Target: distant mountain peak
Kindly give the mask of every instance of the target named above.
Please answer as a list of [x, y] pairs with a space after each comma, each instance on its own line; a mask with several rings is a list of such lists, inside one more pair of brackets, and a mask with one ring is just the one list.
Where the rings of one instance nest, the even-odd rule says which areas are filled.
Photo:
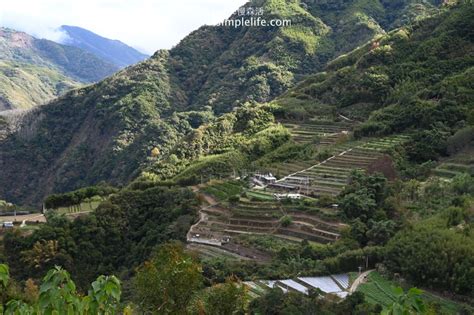
[[119, 67], [80, 48], [61, 44], [45, 39], [38, 39], [24, 32], [8, 28], [0, 27], [0, 111], [11, 109], [24, 109], [43, 104], [73, 88], [78, 87], [85, 83], [90, 83], [98, 81], [116, 72]]
[[101, 58], [122, 68], [141, 61], [145, 59], [149, 56], [140, 52], [134, 48], [124, 43], [119, 40], [109, 39], [83, 28], [77, 26], [63, 25], [59, 29], [68, 35], [63, 42], [63, 44], [77, 47], [86, 50], [100, 58]]
[[0, 27], [0, 38], [2, 38], [6, 40], [8, 40], [9, 46], [13, 48], [23, 48], [32, 47], [33, 37], [23, 32], [16, 31], [8, 28]]

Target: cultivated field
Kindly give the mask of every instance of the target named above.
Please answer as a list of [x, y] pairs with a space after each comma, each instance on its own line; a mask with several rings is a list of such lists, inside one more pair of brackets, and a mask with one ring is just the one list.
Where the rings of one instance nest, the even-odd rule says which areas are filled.
[[[188, 242], [222, 248], [237, 244], [236, 239], [243, 235], [270, 236], [288, 243], [298, 243], [304, 240], [324, 244], [330, 243], [339, 239], [341, 230], [346, 226], [339, 219], [337, 207], [317, 207], [314, 200], [275, 200], [274, 193], [297, 192], [308, 197], [337, 196], [347, 184], [352, 171], [356, 169], [366, 169], [393, 148], [407, 141], [408, 136], [400, 135], [377, 139], [364, 139], [356, 141], [349, 141], [348, 131], [351, 127], [347, 124], [337, 124], [333, 125], [316, 123], [298, 125], [294, 124], [285, 124], [290, 130], [295, 141], [311, 144], [315, 138], [314, 145], [322, 146], [332, 154], [323, 161], [293, 161], [276, 165], [277, 169], [276, 175], [286, 174], [275, 183], [270, 184], [263, 190], [248, 190], [245, 183], [234, 180], [220, 181], [213, 181], [199, 187], [198, 192], [207, 203], [201, 209], [199, 222], [192, 226], [188, 234]], [[204, 248], [194, 248], [204, 256], [216, 255], [216, 251]], [[242, 249], [240, 253], [238, 249], [234, 253], [246, 257], [250, 255]]]
[[[201, 194], [205, 195], [209, 205], [201, 207], [199, 222], [192, 227], [188, 234], [188, 241], [195, 243], [224, 248], [229, 248], [230, 244], [242, 244], [232, 241], [240, 235], [270, 235], [285, 242], [293, 243], [305, 240], [324, 244], [336, 241], [340, 236], [340, 230], [345, 226], [336, 220], [335, 209], [319, 209], [313, 206], [305, 206], [301, 201], [289, 203], [275, 200], [271, 195], [255, 192], [244, 193], [238, 199], [231, 201], [225, 201], [224, 196], [233, 196], [237, 189], [229, 189], [229, 186], [235, 186], [237, 182], [216, 182], [201, 189]], [[225, 191], [231, 191], [227, 195]], [[333, 213], [332, 217], [327, 213]]]
[[291, 191], [298, 192], [305, 195], [318, 197], [324, 195], [336, 196], [341, 192], [348, 181], [351, 172], [356, 169], [366, 169], [379, 159], [383, 157], [383, 153], [387, 152], [391, 149], [407, 141], [408, 137], [403, 135], [397, 135], [379, 139], [351, 142], [336, 146], [333, 150], [333, 155], [327, 159], [323, 161], [291, 173], [280, 179], [274, 184], [269, 186], [270, 190], [281, 191]]
[[[378, 304], [385, 306], [392, 304], [396, 299], [395, 293], [393, 291], [394, 288], [400, 286], [395, 282], [391, 281], [383, 277], [377, 272], [371, 272], [367, 278], [367, 282], [360, 285], [357, 290], [364, 293], [366, 299], [369, 303]], [[425, 303], [434, 303], [439, 305], [444, 314], [457, 314], [459, 310], [459, 305], [447, 299], [436, 296], [426, 291], [422, 296]]]
[[304, 123], [300, 124], [292, 123], [282, 123], [290, 132], [293, 140], [298, 143], [313, 143], [323, 145], [330, 145], [335, 144], [345, 138], [344, 135], [352, 129], [351, 125], [344, 123], [320, 122], [313, 122], [309, 123]]
[[474, 148], [471, 144], [471, 146], [457, 154], [452, 157], [443, 160], [441, 164], [433, 171], [434, 175], [449, 180], [461, 174], [467, 174], [474, 175]]

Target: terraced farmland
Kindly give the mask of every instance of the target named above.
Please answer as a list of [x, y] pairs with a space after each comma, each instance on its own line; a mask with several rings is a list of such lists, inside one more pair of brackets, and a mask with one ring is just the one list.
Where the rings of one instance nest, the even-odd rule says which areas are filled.
[[203, 189], [204, 193], [210, 194], [214, 196], [220, 200], [226, 200], [232, 196], [239, 195], [243, 191], [242, 184], [237, 181], [228, 181], [224, 182], [220, 181], [213, 181], [206, 185]]
[[338, 146], [335, 155], [321, 162], [283, 177], [274, 184], [268, 185], [271, 190], [296, 191], [302, 194], [310, 196], [318, 196], [327, 195], [336, 196], [341, 192], [348, 181], [351, 172], [355, 169], [366, 169], [373, 163], [382, 157], [383, 153], [407, 141], [408, 137], [401, 135], [378, 139], [359, 143], [349, 143]]
[[393, 284], [383, 278], [377, 272], [373, 272], [368, 275], [368, 282], [360, 285], [357, 290], [364, 293], [368, 302], [375, 304], [379, 304], [385, 306], [387, 306], [396, 301], [396, 298], [393, 291]]
[[[207, 194], [207, 199], [211, 198], [215, 201], [210, 203], [210, 205], [201, 209], [199, 222], [192, 227], [188, 234], [188, 242], [202, 244], [224, 248], [233, 243], [233, 239], [239, 235], [272, 235], [286, 242], [298, 242], [305, 240], [321, 243], [332, 243], [340, 237], [340, 229], [345, 226], [334, 220], [329, 220], [327, 215], [317, 215], [334, 210], [330, 209], [317, 209], [313, 207], [306, 208], [300, 204], [288, 204], [273, 200], [259, 200], [242, 198], [237, 202], [219, 202]], [[282, 224], [283, 217], [290, 217], [290, 223]], [[209, 189], [203, 188], [202, 192], [209, 192]]]
[[203, 258], [225, 258], [231, 260], [248, 260], [251, 258], [246, 257], [218, 247], [202, 244], [191, 243], [187, 245], [187, 249], [197, 253]]
[[[208, 201], [209, 206], [201, 208], [199, 222], [192, 227], [188, 234], [188, 242], [222, 247], [232, 244], [232, 239], [240, 235], [271, 235], [287, 242], [299, 242], [306, 240], [324, 244], [336, 241], [340, 236], [340, 230], [345, 226], [338, 221], [337, 210], [309, 206], [305, 208], [305, 202], [295, 201], [288, 203], [274, 200], [272, 193], [282, 190], [286, 192], [294, 191], [309, 196], [338, 195], [347, 183], [351, 173], [355, 169], [367, 169], [373, 162], [382, 157], [383, 153], [407, 140], [407, 136], [393, 136], [387, 138], [346, 143], [337, 145], [333, 150], [334, 155], [322, 162], [315, 164], [295, 161], [292, 165], [294, 172], [267, 186], [267, 191], [248, 190], [243, 194], [242, 182], [235, 181], [213, 182], [200, 188], [201, 195]], [[232, 196], [233, 202], [229, 201]]]
[[[392, 289], [400, 285], [383, 277], [377, 272], [373, 272], [368, 275], [368, 279], [366, 283], [362, 283], [356, 290], [364, 293], [367, 301], [373, 304], [379, 304], [386, 307], [396, 301], [396, 297]], [[459, 305], [447, 299], [442, 298], [425, 291], [422, 295], [423, 300], [427, 303], [435, 303], [441, 306], [442, 314], [458, 314], [459, 309]]]
[[474, 175], [474, 148], [472, 145], [454, 156], [447, 159], [442, 162], [433, 172], [436, 176], [449, 180], [461, 174], [467, 174]]
[[350, 125], [342, 123], [337, 124], [333, 123], [315, 122], [311, 122], [307, 123], [300, 124], [290, 123], [282, 123], [290, 132], [293, 140], [298, 143], [316, 143], [324, 145], [328, 145], [335, 144], [344, 137], [344, 134], [348, 133], [352, 128]]
[[90, 212], [95, 210], [100, 204], [103, 200], [97, 199], [92, 201], [87, 201], [80, 204], [67, 207], [60, 207], [56, 209], [53, 210], [57, 212], [57, 213], [64, 214], [71, 214], [85, 212]]

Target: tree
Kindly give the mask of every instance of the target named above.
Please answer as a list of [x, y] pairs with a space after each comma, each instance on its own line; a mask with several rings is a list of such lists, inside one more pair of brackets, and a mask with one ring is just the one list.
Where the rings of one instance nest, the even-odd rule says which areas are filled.
[[87, 291], [89, 284], [102, 274], [116, 274], [124, 270], [132, 270], [148, 259], [156, 246], [172, 239], [184, 239], [194, 218], [197, 201], [194, 194], [188, 189], [160, 187], [151, 182], [138, 187], [124, 189], [108, 198], [91, 214], [71, 220], [59, 215], [54, 215], [54, 211], [48, 212], [46, 224], [42, 225], [32, 233], [23, 233], [19, 230], [11, 230], [6, 233], [3, 241], [5, 258], [11, 268], [11, 273], [16, 279], [25, 281], [29, 278], [38, 279], [42, 278], [48, 270], [58, 265], [69, 271], [80, 291]]
[[145, 314], [186, 314], [188, 305], [196, 291], [201, 288], [203, 281], [201, 273], [201, 266], [189, 255], [185, 253], [182, 245], [178, 243], [168, 243], [159, 247], [157, 251], [153, 256], [151, 260], [146, 262], [138, 269], [134, 282], [136, 292], [134, 297], [136, 302]]
[[390, 240], [385, 247], [384, 263], [392, 272], [401, 273], [405, 277], [416, 284], [447, 290], [461, 294], [474, 295], [474, 267], [474, 241], [471, 236], [467, 237], [454, 229], [445, 229], [430, 225], [428, 222], [423, 222], [412, 228], [403, 230]]
[[[38, 315], [51, 314], [64, 315], [68, 314], [87, 315], [112, 315], [117, 313], [121, 295], [121, 286], [119, 280], [114, 276], [100, 276], [92, 285], [87, 296], [83, 296], [77, 292], [75, 284], [71, 279], [69, 273], [60, 267], [56, 267], [48, 272], [44, 278], [39, 291], [39, 296], [28, 301], [28, 296], [25, 296], [27, 302], [19, 299], [9, 299], [0, 306], [0, 310], [2, 314], [28, 315]], [[8, 288], [11, 284], [9, 274], [9, 269], [7, 265], [0, 264], [0, 289], [3, 297], [5, 292], [8, 294]], [[31, 284], [24, 289], [26, 290], [35, 291]]]
[[474, 177], [473, 175], [465, 174], [460, 174], [453, 178], [452, 185], [453, 189], [455, 193], [460, 194], [473, 195], [474, 193]]
[[205, 290], [200, 294], [198, 296], [192, 304], [190, 312], [194, 314], [219, 315], [224, 314], [228, 315], [237, 314], [244, 314], [246, 308], [248, 303], [248, 295], [246, 286], [244, 285], [235, 278], [232, 277], [227, 279], [225, 283], [213, 285], [213, 286]]
[[356, 192], [345, 195], [341, 198], [340, 206], [343, 211], [348, 218], [356, 218], [360, 217], [363, 221], [367, 221], [371, 217], [372, 217], [376, 209], [376, 203], [374, 199], [369, 195], [368, 189], [361, 189]]
[[395, 233], [397, 229], [397, 225], [394, 221], [390, 220], [382, 221], [374, 221], [370, 220], [369, 223], [370, 228], [367, 232], [367, 238], [370, 245], [382, 245], [386, 243]]
[[158, 157], [160, 154], [160, 150], [156, 147], [152, 149], [151, 152], [151, 156], [154, 157]]
[[280, 219], [280, 223], [282, 227], [287, 227], [291, 225], [293, 221], [291, 216], [286, 215], [284, 216]]
[[417, 132], [412, 138], [412, 140], [407, 144], [406, 148], [407, 154], [409, 159], [416, 162], [424, 162], [430, 160], [437, 160], [440, 155], [446, 154], [446, 149], [447, 145], [446, 140], [447, 136], [445, 132], [437, 129], [433, 129], [431, 130], [425, 130]]

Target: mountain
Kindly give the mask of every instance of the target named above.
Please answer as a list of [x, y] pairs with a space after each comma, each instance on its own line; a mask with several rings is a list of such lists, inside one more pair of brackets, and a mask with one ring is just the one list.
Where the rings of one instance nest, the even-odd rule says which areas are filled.
[[88, 30], [75, 26], [62, 25], [59, 29], [67, 34], [67, 38], [64, 40], [63, 44], [80, 48], [91, 53], [100, 58], [121, 68], [137, 63], [144, 60], [149, 56], [142, 53], [118, 40], [112, 40], [98, 35]]
[[[225, 159], [244, 165], [241, 153], [227, 153], [238, 144], [239, 139], [249, 141], [246, 137], [261, 131], [274, 118], [267, 108], [253, 107], [252, 102], [268, 102], [291, 88], [297, 81], [325, 69], [327, 62], [337, 55], [361, 46], [376, 36], [382, 39], [391, 28], [406, 20], [415, 21], [413, 7], [424, 15], [428, 10], [433, 14], [438, 12], [435, 3], [412, 1], [335, 1], [324, 4], [308, 3], [306, 9], [297, 1], [269, 0], [252, 2], [247, 5], [263, 5], [268, 19], [291, 17], [293, 24], [287, 28], [242, 28], [205, 26], [192, 33], [171, 51], [160, 51], [144, 62], [119, 72], [97, 84], [70, 92], [49, 104], [31, 112], [9, 129], [10, 135], [0, 143], [0, 198], [27, 204], [37, 204], [45, 196], [54, 192], [63, 192], [105, 180], [114, 184], [124, 184], [139, 175], [144, 168], [150, 167], [150, 173], [161, 178], [172, 178], [195, 158], [208, 154], [228, 154], [208, 161], [218, 163]], [[364, 78], [375, 91], [391, 73], [379, 76], [377, 59], [360, 48], [338, 60], [341, 66], [338, 72], [320, 73], [304, 83], [313, 82], [317, 88], [319, 79], [330, 77], [336, 81], [333, 88], [325, 85], [328, 100], [339, 99], [339, 91], [349, 84], [361, 89], [359, 96], [368, 88], [360, 82], [342, 74], [352, 72], [358, 61], [357, 54], [362, 53], [369, 71]], [[431, 41], [440, 42], [438, 36], [445, 36], [454, 25], [449, 24], [460, 10], [454, 10], [439, 16], [427, 26], [420, 21], [420, 29], [406, 38], [413, 45], [423, 45], [430, 54], [433, 77], [442, 80], [455, 73], [437, 71], [436, 65], [444, 65], [454, 53], [452, 46], [430, 45]], [[310, 100], [316, 95], [300, 94], [292, 98], [286, 105], [314, 106], [317, 111], [319, 104]], [[270, 132], [266, 143], [252, 143], [255, 153], [270, 147]], [[450, 42], [465, 37], [468, 29], [457, 29], [451, 36]], [[427, 61], [415, 59], [408, 62], [414, 71]], [[274, 115], [293, 115], [283, 104], [278, 104], [280, 108]], [[438, 24], [439, 34], [432, 37], [420, 36], [433, 28]], [[467, 59], [451, 70], [466, 71], [469, 64]], [[375, 52], [395, 49], [395, 44], [389, 48], [382, 44]], [[456, 18], [457, 23], [469, 24], [464, 15]], [[357, 32], [352, 32], [346, 27], [355, 21]], [[395, 50], [392, 58], [400, 58], [404, 50]], [[155, 148], [160, 152], [158, 158], [153, 158], [150, 153]], [[236, 136], [224, 141], [223, 136], [236, 132]], [[337, 112], [338, 106], [330, 105], [329, 112]], [[424, 84], [416, 75], [409, 79]], [[397, 83], [388, 80], [387, 85], [393, 87]], [[369, 89], [366, 94], [376, 100]], [[399, 59], [393, 59], [395, 70]]]
[[35, 38], [25, 33], [5, 28], [0, 28], [0, 110], [10, 109], [29, 108], [46, 102], [62, 94], [68, 90], [78, 87], [85, 83], [95, 82], [115, 72], [119, 68], [106, 62], [83, 50], [73, 47], [58, 44], [48, 40]]
[[348, 54], [342, 55], [328, 63], [325, 71], [308, 77], [275, 101], [280, 107], [283, 116], [288, 119], [302, 119], [314, 116], [325, 117], [336, 112], [356, 121], [363, 122], [356, 131], [362, 136], [377, 136], [399, 132], [412, 128], [433, 128], [433, 124], [442, 124], [453, 129], [460, 126], [468, 119], [467, 115], [473, 106], [472, 84], [474, 77], [474, 56], [473, 33], [467, 30], [474, 26], [474, 12], [471, 7], [465, 6], [429, 19], [421, 20], [376, 37], [372, 40]]

